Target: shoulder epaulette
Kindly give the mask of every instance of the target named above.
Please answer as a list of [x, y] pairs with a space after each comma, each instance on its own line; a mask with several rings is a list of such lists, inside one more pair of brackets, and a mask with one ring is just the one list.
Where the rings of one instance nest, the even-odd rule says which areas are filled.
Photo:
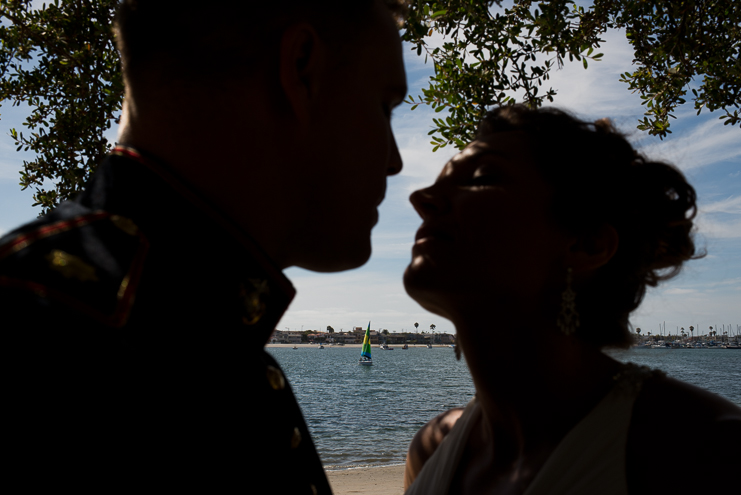
[[39, 225], [6, 239], [0, 247], [0, 286], [29, 291], [39, 297], [57, 301], [107, 325], [118, 327], [125, 325], [131, 308], [149, 245], [147, 239], [136, 225], [127, 218], [105, 212], [92, 212]]

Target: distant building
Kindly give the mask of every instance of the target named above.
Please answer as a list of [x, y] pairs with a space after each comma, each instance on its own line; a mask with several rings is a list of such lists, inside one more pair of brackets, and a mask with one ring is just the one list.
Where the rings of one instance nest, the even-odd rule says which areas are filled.
[[269, 340], [270, 343], [295, 344], [301, 343], [301, 332], [297, 332], [283, 331], [276, 329], [271, 336]]
[[407, 339], [406, 334], [400, 333], [389, 333], [388, 335], [381, 338], [382, 342], [384, 340], [389, 344], [402, 344], [406, 343]]

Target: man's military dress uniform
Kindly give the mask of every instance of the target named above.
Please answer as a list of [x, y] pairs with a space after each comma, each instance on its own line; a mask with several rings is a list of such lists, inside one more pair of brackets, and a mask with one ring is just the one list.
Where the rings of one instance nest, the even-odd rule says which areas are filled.
[[103, 162], [84, 192], [75, 201], [65, 202], [49, 214], [0, 238], [0, 317], [3, 323], [3, 361], [6, 365], [3, 402], [6, 485], [14, 478], [30, 491], [39, 487], [69, 487], [77, 491], [154, 490], [224, 491], [246, 493], [330, 493], [330, 489], [298, 405], [278, 364], [263, 348], [295, 293], [290, 283], [248, 237], [162, 167], [131, 148], [118, 147]]

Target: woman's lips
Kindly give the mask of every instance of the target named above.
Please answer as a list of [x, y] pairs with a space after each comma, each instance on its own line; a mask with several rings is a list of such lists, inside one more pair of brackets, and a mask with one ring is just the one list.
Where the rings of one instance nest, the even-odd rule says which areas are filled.
[[452, 240], [452, 236], [451, 236], [442, 230], [433, 226], [423, 225], [418, 230], [415, 237], [415, 243], [419, 243], [431, 240], [443, 240], [448, 241]]

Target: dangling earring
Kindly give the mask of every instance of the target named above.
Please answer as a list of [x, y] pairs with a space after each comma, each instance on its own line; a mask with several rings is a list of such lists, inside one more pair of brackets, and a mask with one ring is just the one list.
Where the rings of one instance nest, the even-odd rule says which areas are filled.
[[566, 335], [572, 335], [580, 325], [579, 315], [576, 309], [575, 299], [576, 294], [572, 287], [572, 270], [569, 266], [567, 270], [566, 283], [566, 288], [562, 294], [561, 309], [557, 319], [557, 324], [561, 332]]

